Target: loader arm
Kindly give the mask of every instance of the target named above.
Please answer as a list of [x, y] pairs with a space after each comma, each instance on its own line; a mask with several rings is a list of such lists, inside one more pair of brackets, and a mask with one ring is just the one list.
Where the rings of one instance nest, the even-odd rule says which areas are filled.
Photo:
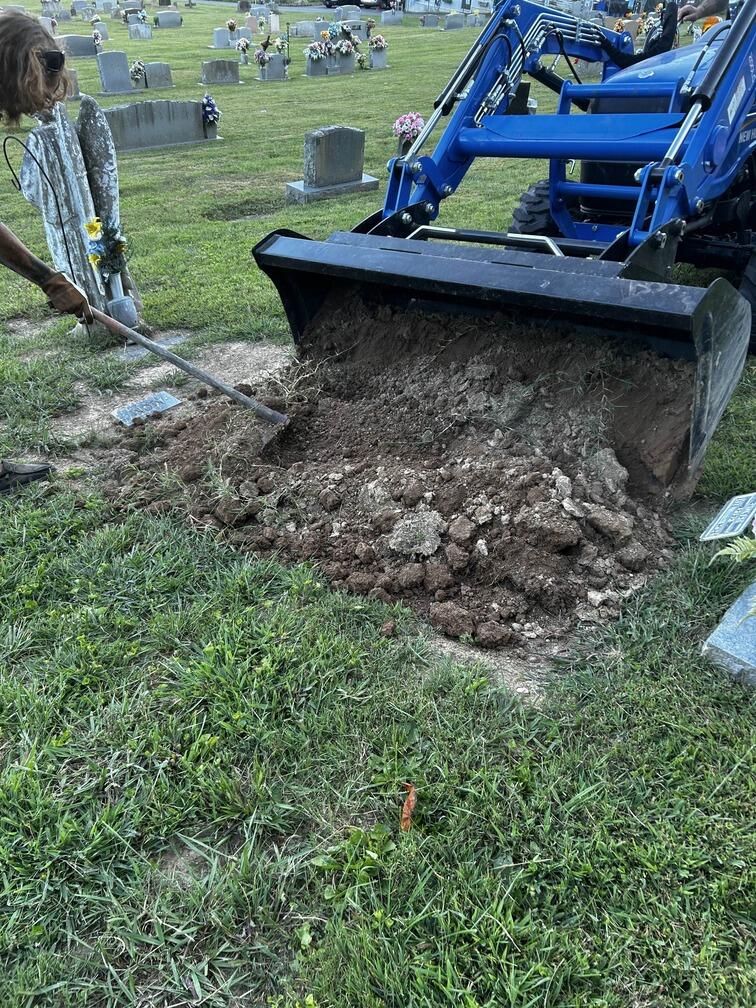
[[[424, 310], [498, 313], [555, 330], [623, 341], [630, 352], [640, 343], [665, 356], [695, 361], [685, 473], [674, 476], [681, 481], [695, 475], [743, 368], [751, 336], [751, 291], [756, 301], [756, 81], [756, 0], [746, 0], [736, 18], [706, 33], [698, 43], [620, 68], [608, 53], [633, 52], [631, 35], [607, 32], [591, 22], [528, 0], [503, 0], [438, 98], [425, 126], [404, 156], [391, 159], [384, 206], [352, 229], [318, 242], [289, 231], [273, 231], [253, 249], [254, 258], [278, 288], [295, 340], [299, 343], [331, 295], [351, 283], [367, 300]], [[443, 203], [453, 195], [478, 157], [543, 159], [549, 163], [548, 211], [555, 230], [525, 234], [435, 225]], [[723, 277], [706, 288], [672, 283], [672, 269], [680, 261], [725, 267], [745, 277], [739, 292]], [[601, 64], [601, 81], [588, 83], [563, 81], [544, 65], [545, 58], [556, 55]], [[522, 88], [529, 76], [560, 94], [554, 115], [525, 114]], [[431, 154], [422, 153], [443, 121], [447, 122]], [[581, 162], [580, 181], [567, 177], [568, 162]]]

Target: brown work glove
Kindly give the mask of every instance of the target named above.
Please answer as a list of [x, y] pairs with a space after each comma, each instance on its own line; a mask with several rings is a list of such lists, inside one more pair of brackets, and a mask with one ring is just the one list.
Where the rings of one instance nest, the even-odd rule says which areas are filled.
[[78, 320], [90, 323], [94, 322], [92, 311], [85, 293], [68, 279], [61, 271], [53, 274], [45, 281], [40, 284], [41, 289], [45, 292], [52, 306], [62, 314], [74, 314]]

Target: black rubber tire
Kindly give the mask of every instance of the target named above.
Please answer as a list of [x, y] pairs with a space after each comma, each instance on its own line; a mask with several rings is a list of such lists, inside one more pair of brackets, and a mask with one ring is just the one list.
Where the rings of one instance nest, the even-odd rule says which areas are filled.
[[549, 204], [549, 180], [541, 180], [533, 185], [521, 195], [519, 203], [513, 212], [512, 221], [509, 229], [511, 233], [530, 235], [541, 235], [549, 237], [556, 237], [561, 234], [551, 215]]

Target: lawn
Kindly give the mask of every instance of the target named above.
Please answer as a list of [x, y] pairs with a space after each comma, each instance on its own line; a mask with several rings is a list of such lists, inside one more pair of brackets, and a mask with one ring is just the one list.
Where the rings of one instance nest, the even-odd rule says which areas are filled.
[[[751, 365], [715, 442], [693, 510], [677, 517], [678, 548], [673, 568], [628, 603], [616, 626], [580, 637], [572, 659], [555, 669], [535, 702], [520, 700], [490, 668], [439, 659], [407, 612], [329, 591], [315, 569], [245, 559], [209, 534], [194, 533], [175, 515], [156, 519], [138, 511], [116, 521], [92, 484], [65, 481], [0, 500], [0, 1004], [5, 1008], [167, 1008], [172, 1006], [307, 1008], [438, 1008], [745, 1008], [754, 1002], [754, 695], [700, 661], [700, 642], [749, 579], [748, 568], [709, 562], [711, 552], [694, 541], [713, 502], [752, 489], [756, 465], [756, 369]], [[302, 208], [283, 206], [283, 183], [299, 176], [304, 130], [335, 121], [366, 130], [366, 170], [380, 176], [393, 147], [389, 124], [404, 111], [426, 112], [475, 33], [424, 34], [410, 18], [406, 28], [390, 30], [390, 71], [334, 81], [305, 80], [299, 58], [286, 85], [248, 84], [213, 92], [224, 114], [219, 144], [127, 155], [120, 159], [123, 216], [150, 323], [192, 329], [195, 345], [226, 339], [286, 338], [283, 317], [270, 286], [252, 267], [248, 250], [269, 229], [282, 225], [317, 236], [351, 225], [375, 207], [375, 194]], [[55, 323], [42, 338], [12, 320], [48, 318], [39, 292], [0, 272], [0, 451], [59, 448], [48, 427], [52, 415], [75, 409], [84, 388], [116, 388], [128, 374]], [[170, 97], [200, 97], [199, 66], [212, 32], [233, 8], [186, 10], [184, 28], [138, 44], [113, 22], [108, 48], [170, 61], [178, 86]], [[449, 205], [447, 220], [501, 227], [537, 166], [481, 166]], [[3, 218], [44, 254], [37, 213], [0, 178]], [[419, 792], [411, 830], [398, 828], [407, 781]], [[95, 64], [79, 60], [81, 89], [97, 91]]]

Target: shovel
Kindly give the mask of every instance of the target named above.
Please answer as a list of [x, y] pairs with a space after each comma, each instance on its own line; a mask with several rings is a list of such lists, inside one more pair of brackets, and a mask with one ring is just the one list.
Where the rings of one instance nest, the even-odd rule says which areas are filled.
[[286, 425], [289, 418], [246, 395], [152, 340], [93, 307], [92, 312], [95, 319], [111, 331], [146, 348], [150, 352], [162, 358], [196, 379], [214, 388], [243, 407], [251, 410], [262, 419], [272, 425]]

